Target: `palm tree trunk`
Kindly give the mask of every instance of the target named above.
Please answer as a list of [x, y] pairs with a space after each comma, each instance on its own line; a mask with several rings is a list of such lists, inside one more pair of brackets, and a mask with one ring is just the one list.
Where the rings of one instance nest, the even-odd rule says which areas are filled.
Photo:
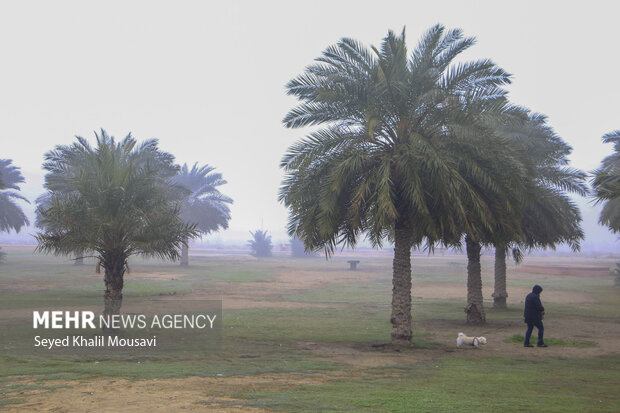
[[391, 321], [392, 325], [391, 339], [392, 345], [405, 346], [411, 345], [412, 331], [411, 298], [411, 290], [412, 286], [411, 277], [411, 258], [412, 236], [410, 228], [397, 220], [395, 227], [395, 243], [393, 265], [393, 284], [392, 307]]
[[482, 285], [481, 274], [481, 266], [480, 262], [481, 248], [480, 243], [468, 235], [465, 237], [468, 260], [467, 270], [468, 274], [467, 285], [467, 307], [464, 309], [467, 314], [467, 323], [486, 323], [486, 317], [483, 305]]
[[180, 266], [184, 266], [185, 267], [189, 266], [189, 252], [188, 254], [189, 246], [188, 248], [189, 243], [189, 239], [187, 239], [185, 244], [182, 245], [181, 250], [181, 259]]
[[122, 302], [122, 291], [124, 283], [124, 276], [126, 264], [126, 258], [115, 257], [117, 259], [112, 259], [102, 262], [105, 270], [104, 281], [106, 286], [106, 290], [104, 296], [104, 316], [107, 316], [120, 314], [120, 310]]
[[501, 245], [496, 245], [495, 252], [494, 281], [494, 291], [493, 295], [494, 300], [493, 307], [499, 309], [507, 309], [506, 299], [508, 295], [506, 287], [507, 286], [506, 277], [506, 247]]

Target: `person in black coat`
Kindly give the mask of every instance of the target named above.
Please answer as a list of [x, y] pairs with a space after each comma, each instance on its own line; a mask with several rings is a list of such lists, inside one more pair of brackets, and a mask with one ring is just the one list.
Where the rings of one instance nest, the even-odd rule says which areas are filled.
[[527, 329], [524, 342], [524, 347], [535, 347], [530, 344], [530, 338], [534, 327], [537, 327], [538, 331], [538, 347], [547, 347], [543, 340], [544, 330], [542, 321], [545, 311], [540, 299], [540, 294], [544, 289], [539, 285], [534, 285], [532, 292], [527, 295], [525, 300], [524, 315], [524, 321], [527, 325]]

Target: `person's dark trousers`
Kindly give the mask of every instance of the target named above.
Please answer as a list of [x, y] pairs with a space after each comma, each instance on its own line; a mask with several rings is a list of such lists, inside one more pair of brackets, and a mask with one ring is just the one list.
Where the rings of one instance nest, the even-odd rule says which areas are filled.
[[544, 329], [542, 321], [530, 321], [532, 322], [527, 322], [527, 329], [525, 337], [524, 344], [526, 345], [530, 344], [530, 338], [534, 327], [538, 328], [538, 344], [544, 344], [543, 337], [544, 333]]

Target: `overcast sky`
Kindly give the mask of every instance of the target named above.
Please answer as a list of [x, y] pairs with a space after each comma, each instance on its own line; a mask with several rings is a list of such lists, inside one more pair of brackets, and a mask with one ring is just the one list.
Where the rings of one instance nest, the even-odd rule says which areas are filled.
[[[517, 1], [452, 1], [430, 2], [402, 1], [300, 1], [209, 2], [205, 1], [72, 1], [3, 1], [0, 6], [0, 158], [12, 158], [27, 179], [22, 192], [32, 200], [43, 191], [42, 155], [58, 144], [70, 144], [76, 134], [90, 139], [100, 127], [120, 139], [130, 132], [138, 139], [159, 138], [161, 148], [175, 155], [179, 163], [207, 163], [216, 167], [229, 182], [221, 191], [235, 199], [229, 230], [207, 239], [233, 242], [248, 239], [248, 231], [264, 226], [278, 240], [285, 240], [286, 210], [276, 200], [282, 176], [278, 163], [289, 145], [305, 135], [303, 130], [285, 130], [280, 121], [296, 101], [285, 94], [284, 83], [302, 72], [323, 49], [344, 37], [353, 37], [369, 45], [378, 44], [390, 28], [398, 32], [406, 25], [408, 43], [412, 49], [423, 32], [436, 23], [462, 28], [466, 35], [477, 37], [478, 43], [466, 53], [466, 58], [490, 58], [514, 76], [510, 88], [512, 101], [549, 116], [549, 123], [573, 148], [572, 165], [590, 172], [613, 148], [601, 144], [601, 135], [620, 128], [617, 99], [620, 91], [617, 15], [620, 10], [617, 2]], [[587, 237], [586, 248], [617, 250], [617, 239], [596, 223], [599, 209], [580, 199]]]

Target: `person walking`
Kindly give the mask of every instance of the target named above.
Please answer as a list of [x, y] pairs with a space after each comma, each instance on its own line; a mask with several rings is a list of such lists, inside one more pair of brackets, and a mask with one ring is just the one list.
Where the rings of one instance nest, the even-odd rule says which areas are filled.
[[545, 311], [540, 299], [540, 294], [544, 289], [539, 285], [535, 285], [532, 290], [532, 292], [527, 295], [525, 300], [524, 315], [524, 321], [527, 325], [527, 329], [524, 342], [524, 347], [535, 347], [530, 342], [530, 338], [534, 327], [538, 328], [538, 347], [548, 347], [544, 342], [543, 336], [544, 334], [544, 327], [542, 321]]

